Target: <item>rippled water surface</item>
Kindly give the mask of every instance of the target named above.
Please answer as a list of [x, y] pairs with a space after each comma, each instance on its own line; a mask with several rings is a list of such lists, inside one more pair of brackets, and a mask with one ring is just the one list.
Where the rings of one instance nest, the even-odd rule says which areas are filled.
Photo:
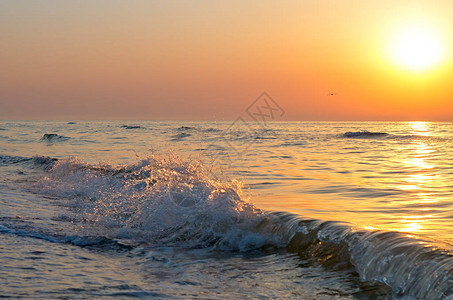
[[261, 124], [250, 122], [24, 122], [1, 121], [0, 129], [0, 279], [4, 284], [0, 291], [0, 296], [50, 298], [73, 297], [162, 297], [250, 298], [261, 297], [292, 298], [359, 298], [364, 299], [409, 297], [428, 299], [451, 298], [453, 293], [453, 259], [451, 253], [453, 241], [453, 148], [453, 123], [405, 122], [284, 122]]

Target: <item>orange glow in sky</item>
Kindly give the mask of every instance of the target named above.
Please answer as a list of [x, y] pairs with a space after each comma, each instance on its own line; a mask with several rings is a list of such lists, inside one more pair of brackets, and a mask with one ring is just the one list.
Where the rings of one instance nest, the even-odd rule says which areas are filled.
[[452, 47], [453, 27], [453, 2], [444, 0], [434, 1], [336, 1], [332, 0], [280, 1], [207, 1], [203, 0], [183, 1], [37, 1], [8, 0], [0, 2], [0, 119], [57, 119], [234, 120], [262, 91], [266, 91], [286, 110], [286, 120], [438, 120], [451, 121], [453, 117], [452, 85], [453, 71]]

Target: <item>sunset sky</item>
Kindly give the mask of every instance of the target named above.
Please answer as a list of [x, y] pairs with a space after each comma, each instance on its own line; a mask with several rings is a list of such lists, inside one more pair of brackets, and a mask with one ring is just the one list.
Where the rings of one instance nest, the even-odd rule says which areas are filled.
[[79, 119], [196, 120], [234, 120], [265, 90], [285, 111], [285, 120], [414, 120], [453, 121], [453, 1], [373, 0], [340, 1], [336, 0], [272, 1], [229, 0], [153, 1], [143, 0], [121, 1], [0, 0], [0, 119]]

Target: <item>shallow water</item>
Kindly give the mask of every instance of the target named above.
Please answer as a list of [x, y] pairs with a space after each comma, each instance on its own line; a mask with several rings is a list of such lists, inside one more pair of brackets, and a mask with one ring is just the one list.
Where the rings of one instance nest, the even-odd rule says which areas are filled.
[[248, 122], [237, 124], [229, 122], [30, 122], [2, 121], [0, 125], [0, 257], [0, 280], [5, 283], [0, 291], [1, 296], [49, 298], [133, 297], [278, 298], [361, 298], [365, 299], [410, 297], [428, 299], [451, 298], [453, 282], [452, 233], [453, 123], [285, 122], [259, 124]]

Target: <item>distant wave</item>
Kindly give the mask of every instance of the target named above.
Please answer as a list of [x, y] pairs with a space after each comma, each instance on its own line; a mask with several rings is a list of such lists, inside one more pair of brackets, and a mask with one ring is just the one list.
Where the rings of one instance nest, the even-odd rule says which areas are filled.
[[130, 129], [139, 129], [144, 128], [138, 125], [122, 125], [121, 128]]
[[381, 132], [374, 132], [366, 131], [367, 130], [363, 131], [349, 132], [344, 133], [344, 136], [350, 138], [355, 138], [372, 137], [376, 137], [387, 136], [388, 134], [389, 133]]
[[177, 134], [173, 136], [172, 135], [172, 140], [175, 141], [181, 140], [187, 137], [191, 136], [191, 134], [184, 132], [180, 132], [182, 133]]
[[342, 135], [343, 137], [350, 138], [365, 138], [363, 139], [371, 138], [375, 138], [394, 139], [428, 139], [433, 138], [430, 136], [411, 134], [404, 135], [392, 134], [384, 132], [373, 132], [365, 130], [363, 131], [347, 132]]
[[205, 132], [219, 132], [223, 131], [217, 128], [208, 128], [203, 130]]
[[295, 142], [285, 142], [281, 144], [277, 144], [270, 146], [273, 147], [277, 148], [280, 147], [284, 147], [299, 146], [303, 146], [307, 145], [308, 142], [304, 141], [299, 141]]
[[244, 251], [269, 247], [285, 247], [290, 251], [305, 257], [312, 257], [327, 268], [349, 268], [359, 274], [362, 280], [369, 282], [381, 282], [391, 287], [395, 295], [407, 295], [422, 299], [437, 299], [453, 297], [453, 247], [420, 238], [411, 238], [399, 232], [363, 230], [348, 223], [306, 219], [300, 216], [282, 212], [265, 212], [250, 204], [242, 194], [242, 183], [236, 180], [224, 181], [212, 177], [200, 163], [173, 157], [153, 156], [130, 165], [88, 164], [75, 158], [57, 160], [41, 157], [35, 159], [49, 166], [41, 179], [30, 188], [35, 192], [67, 199], [69, 206], [76, 209], [81, 219], [97, 228], [94, 232], [99, 232], [102, 227], [108, 228], [107, 235], [100, 237], [70, 237], [65, 241], [80, 246], [92, 245], [116, 245], [116, 239], [125, 239], [141, 243], [154, 243], [158, 245], [203, 248], [207, 247], [227, 251]]
[[179, 130], [189, 130], [196, 129], [194, 127], [188, 126], [182, 126], [177, 129]]
[[46, 133], [42, 136], [41, 141], [42, 141], [50, 143], [65, 141], [69, 140], [71, 138], [67, 137], [52, 133]]

